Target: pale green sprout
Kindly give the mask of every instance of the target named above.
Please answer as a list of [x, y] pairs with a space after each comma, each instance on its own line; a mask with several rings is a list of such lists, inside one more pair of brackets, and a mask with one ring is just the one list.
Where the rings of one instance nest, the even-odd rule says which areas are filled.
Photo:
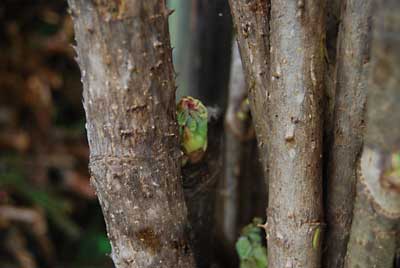
[[189, 96], [181, 98], [177, 105], [177, 120], [178, 122], [181, 145], [184, 155], [184, 165], [188, 161], [195, 163], [199, 162], [202, 158], [207, 148], [208, 117], [208, 112], [206, 107], [199, 100]]
[[317, 227], [314, 232], [312, 241], [312, 245], [315, 250], [317, 250], [319, 246], [320, 237], [321, 231], [320, 227]]

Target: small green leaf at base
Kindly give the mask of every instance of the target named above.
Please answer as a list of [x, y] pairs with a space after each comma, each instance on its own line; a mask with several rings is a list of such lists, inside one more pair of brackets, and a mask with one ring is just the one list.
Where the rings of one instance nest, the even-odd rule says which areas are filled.
[[265, 247], [262, 243], [263, 239], [262, 230], [258, 225], [263, 221], [261, 219], [255, 218], [252, 223], [248, 225], [243, 228], [240, 236], [236, 243], [236, 250], [238, 254], [240, 261], [240, 268], [266, 268], [268, 265], [267, 252]]
[[248, 238], [244, 237], [240, 237], [236, 244], [236, 249], [240, 259], [248, 259], [252, 250], [252, 247], [250, 242]]

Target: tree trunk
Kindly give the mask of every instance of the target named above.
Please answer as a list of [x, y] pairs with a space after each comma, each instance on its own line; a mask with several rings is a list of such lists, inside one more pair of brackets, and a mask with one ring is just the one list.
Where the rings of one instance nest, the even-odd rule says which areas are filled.
[[[231, 7], [238, 34], [238, 38], [251, 98], [252, 110], [256, 130], [261, 149], [264, 170], [268, 170], [269, 200], [267, 232], [269, 263], [270, 268], [293, 267], [319, 267], [320, 265], [322, 221], [322, 182], [321, 178], [322, 164], [322, 126], [321, 103], [323, 94], [325, 19], [323, 1], [296, 1], [272, 0], [270, 6], [266, 0], [250, 1], [236, 1], [230, 0]], [[267, 156], [263, 145], [267, 144]]]
[[163, 1], [150, 0], [104, 1], [69, 0], [76, 33], [78, 60], [82, 73], [84, 104], [87, 121], [86, 126], [90, 150], [90, 169], [94, 185], [103, 211], [112, 248], [112, 258], [117, 268], [134, 267], [194, 267], [194, 260], [186, 237], [187, 219], [180, 174], [180, 156], [177, 127], [175, 121], [175, 94], [174, 75], [167, 20], [169, 12]]
[[371, 50], [371, 72], [368, 86], [367, 125], [363, 150], [358, 169], [358, 182], [353, 220], [345, 263], [345, 268], [358, 267], [372, 267], [389, 268], [393, 267], [396, 253], [396, 246], [399, 230], [400, 208], [400, 84], [400, 2], [396, 0], [380, 0], [376, 8], [377, 12], [374, 21], [374, 29]]
[[351, 224], [356, 182], [356, 169], [362, 146], [362, 138], [364, 127], [364, 118], [366, 95], [366, 67], [369, 61], [369, 48], [372, 4], [372, 0], [348, 0], [342, 2], [342, 18], [339, 33], [339, 41], [336, 65], [336, 98], [333, 118], [332, 143], [329, 149], [329, 154], [327, 166], [327, 194], [326, 217], [328, 225], [326, 238], [327, 244], [327, 249], [323, 258], [325, 266], [331, 268], [339, 268], [343, 267]]

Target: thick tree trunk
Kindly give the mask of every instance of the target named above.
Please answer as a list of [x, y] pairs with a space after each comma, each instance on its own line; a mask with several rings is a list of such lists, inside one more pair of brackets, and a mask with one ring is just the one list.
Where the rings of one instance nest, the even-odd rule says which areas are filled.
[[377, 13], [374, 19], [374, 30], [371, 51], [371, 71], [369, 75], [367, 114], [367, 126], [364, 145], [358, 171], [358, 182], [354, 212], [354, 217], [352, 225], [345, 264], [345, 268], [358, 267], [373, 267], [388, 268], [393, 267], [396, 253], [396, 246], [399, 230], [400, 208], [400, 84], [400, 2], [396, 0], [380, 0], [376, 8]]
[[[321, 102], [323, 93], [325, 20], [323, 1], [286, 1], [272, 0], [270, 8], [267, 1], [231, 1], [231, 7], [236, 27], [250, 95], [256, 130], [262, 153], [264, 169], [268, 170], [269, 186], [269, 200], [267, 232], [269, 261], [269, 267], [319, 267], [320, 265], [322, 221], [322, 182], [321, 178], [322, 162], [322, 127]], [[267, 157], [264, 147], [267, 143], [268, 150]]]
[[116, 267], [194, 267], [193, 257], [185, 234], [187, 219], [180, 174], [180, 155], [175, 117], [175, 87], [167, 20], [169, 13], [163, 1], [151, 0], [103, 1], [69, 0], [74, 23], [77, 43], [78, 60], [82, 73], [84, 104], [87, 121], [86, 125], [90, 150], [90, 168], [92, 179], [102, 207], [112, 248], [112, 257]]
[[327, 177], [327, 194], [326, 217], [328, 225], [326, 238], [327, 244], [327, 249], [323, 258], [325, 266], [331, 268], [339, 268], [343, 267], [351, 224], [356, 182], [356, 169], [362, 146], [362, 138], [364, 127], [364, 111], [367, 91], [366, 86], [366, 67], [369, 61], [369, 52], [372, 0], [348, 0], [342, 2], [342, 18], [339, 33], [339, 41], [336, 66], [336, 97], [333, 121], [332, 143], [329, 150]]

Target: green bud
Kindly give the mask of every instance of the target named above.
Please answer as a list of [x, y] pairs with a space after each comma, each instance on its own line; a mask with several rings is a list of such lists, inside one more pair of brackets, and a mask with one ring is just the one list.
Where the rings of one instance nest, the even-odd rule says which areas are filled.
[[189, 96], [181, 98], [177, 105], [177, 121], [178, 121], [181, 146], [184, 153], [191, 163], [195, 163], [199, 162], [202, 158], [207, 148], [208, 115], [207, 108], [198, 100]]

